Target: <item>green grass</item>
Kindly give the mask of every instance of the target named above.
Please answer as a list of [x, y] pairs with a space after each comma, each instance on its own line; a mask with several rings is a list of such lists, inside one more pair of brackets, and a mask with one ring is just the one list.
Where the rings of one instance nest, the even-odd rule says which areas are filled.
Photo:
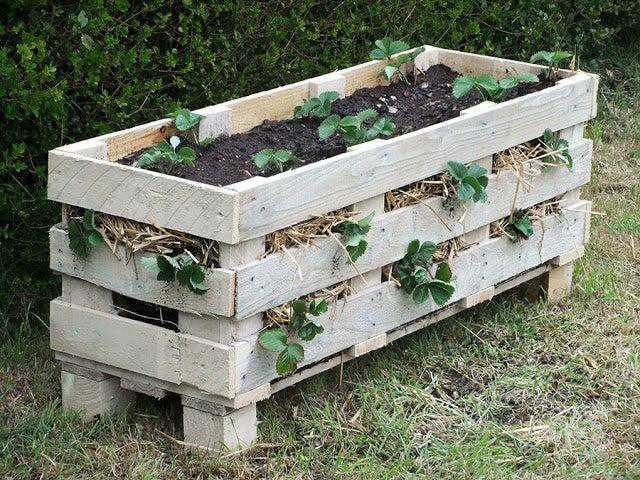
[[346, 365], [341, 386], [338, 371], [331, 371], [282, 392], [260, 404], [260, 444], [245, 453], [223, 457], [187, 450], [170, 438], [181, 438], [177, 399], [156, 402], [143, 398], [126, 413], [83, 426], [76, 414], [60, 409], [59, 372], [48, 350], [46, 332], [31, 313], [18, 329], [5, 331], [0, 339], [0, 478], [122, 478], [145, 479], [220, 478], [484, 478], [640, 478], [640, 180], [640, 61], [626, 59], [608, 64], [603, 78], [600, 115], [587, 130], [595, 141], [594, 179], [584, 194], [595, 202], [591, 241], [575, 272], [574, 296], [557, 306], [527, 302], [509, 294], [406, 338]]

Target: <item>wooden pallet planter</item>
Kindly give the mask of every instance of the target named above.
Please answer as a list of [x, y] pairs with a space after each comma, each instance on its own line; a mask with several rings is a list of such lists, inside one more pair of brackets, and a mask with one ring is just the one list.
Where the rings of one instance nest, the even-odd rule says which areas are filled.
[[[172, 132], [171, 121], [163, 120], [52, 150], [49, 165], [49, 198], [62, 203], [219, 241], [219, 267], [206, 270], [207, 293], [201, 296], [157, 281], [140, 263], [147, 253], [126, 254], [97, 248], [84, 260], [71, 252], [65, 222], [51, 228], [51, 268], [63, 275], [63, 295], [51, 302], [51, 346], [62, 366], [63, 404], [83, 411], [87, 418], [114, 410], [130, 400], [132, 391], [160, 398], [172, 391], [183, 398], [185, 442], [213, 448], [247, 446], [256, 436], [256, 402], [287, 386], [383, 346], [407, 334], [480, 303], [519, 284], [542, 275], [550, 299], [559, 299], [570, 290], [572, 266], [588, 240], [590, 203], [579, 199], [579, 189], [590, 180], [592, 144], [582, 136], [584, 123], [596, 114], [597, 77], [581, 72], [560, 71], [562, 79], [550, 88], [498, 104], [485, 102], [448, 121], [387, 140], [377, 140], [350, 148], [346, 153], [267, 178], [257, 177], [225, 187], [215, 187], [113, 162], [160, 141]], [[384, 212], [384, 193], [443, 172], [448, 160], [491, 166], [494, 153], [540, 137], [549, 128], [568, 141], [574, 169], [552, 168], [533, 178], [525, 189], [510, 170], [490, 174], [487, 203], [469, 204], [465, 214], [445, 208], [441, 198], [430, 198], [410, 206]], [[286, 119], [304, 99], [326, 90], [339, 90], [348, 95], [358, 89], [380, 83], [381, 61], [369, 63], [201, 110], [200, 137], [245, 131], [267, 119]], [[274, 368], [275, 356], [258, 345], [265, 311], [346, 280], [355, 292], [331, 303], [329, 311], [313, 320], [324, 327], [324, 333], [305, 345], [305, 356], [295, 374], [279, 379]], [[449, 262], [456, 277], [454, 296], [441, 308], [430, 300], [418, 306], [393, 282], [382, 278], [382, 269], [401, 259], [413, 238], [441, 243], [460, 238], [468, 245]], [[321, 238], [311, 246], [301, 246], [265, 255], [265, 235], [346, 206], [363, 214], [376, 209], [366, 252], [353, 266], [333, 237]], [[427, 47], [415, 62], [420, 69], [441, 62], [462, 73], [542, 72], [541, 66]], [[489, 238], [489, 225], [510, 215], [516, 209], [524, 209], [557, 200], [561, 213], [544, 217], [529, 240], [517, 244], [504, 237]], [[175, 311], [175, 329], [122, 316], [114, 300], [114, 293]]]

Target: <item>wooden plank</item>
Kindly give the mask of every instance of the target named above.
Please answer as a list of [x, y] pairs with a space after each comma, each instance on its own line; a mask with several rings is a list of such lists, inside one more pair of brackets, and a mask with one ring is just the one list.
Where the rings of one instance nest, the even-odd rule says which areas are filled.
[[472, 307], [484, 302], [492, 299], [495, 294], [495, 289], [494, 285], [468, 296], [461, 301], [465, 309]]
[[[391, 263], [401, 258], [406, 250], [406, 239], [422, 238], [428, 235], [432, 241], [439, 243], [469, 232], [509, 215], [516, 195], [516, 184], [514, 172], [504, 170], [491, 177], [487, 188], [488, 200], [487, 204], [470, 204], [462, 225], [459, 221], [463, 210], [451, 212], [443, 206], [440, 198], [429, 199], [421, 203], [375, 216], [367, 240], [369, 244], [366, 253], [356, 261], [356, 267], [363, 273]], [[318, 239], [312, 246], [289, 249], [288, 253], [278, 252], [237, 270], [236, 301], [236, 315], [241, 318], [276, 306], [303, 295], [355, 276], [355, 271], [341, 247], [331, 238]], [[566, 191], [587, 183], [590, 177], [592, 144], [589, 140], [583, 140], [570, 148], [575, 163], [574, 170], [570, 174], [565, 168], [551, 169], [542, 175], [531, 179], [532, 189], [528, 192], [522, 188], [518, 190], [515, 208], [526, 208], [554, 197]], [[298, 268], [303, 276], [300, 281]]]
[[347, 352], [347, 356], [355, 358], [356, 357], [361, 356], [374, 350], [381, 348], [387, 344], [387, 338], [386, 333], [382, 333], [350, 347]]
[[110, 314], [70, 304], [57, 299], [51, 302], [51, 349], [135, 372], [175, 384], [188, 384], [204, 391], [227, 397], [234, 396], [234, 367], [233, 348], [198, 338], [188, 334], [175, 333], [169, 330]]
[[[142, 266], [141, 259], [151, 255], [137, 252], [127, 263], [124, 247], [117, 250], [118, 258], [106, 247], [94, 248], [88, 258], [80, 258], [69, 249], [68, 233], [55, 225], [50, 231], [50, 267], [54, 270], [136, 299], [183, 311], [204, 314], [230, 316], [234, 314], [235, 272], [231, 270], [218, 268], [206, 270], [205, 284], [209, 289], [205, 295], [196, 295], [184, 288], [165, 282], [159, 282], [151, 271]], [[77, 304], [81, 303], [71, 300], [70, 303]]]
[[211, 239], [232, 243], [238, 242], [236, 199], [234, 192], [227, 189], [182, 179], [151, 171], [94, 159], [53, 149], [49, 154], [48, 199], [98, 211]]
[[578, 259], [582, 257], [584, 253], [584, 246], [581, 246], [571, 251], [565, 252], [554, 258], [550, 261], [551, 265], [556, 266], [562, 266], [573, 262]]
[[[356, 357], [350, 357], [342, 352], [319, 362], [299, 369], [292, 375], [280, 379], [274, 380], [271, 384], [271, 392], [272, 394], [339, 365], [347, 362]], [[386, 333], [387, 345], [392, 342], [442, 320], [457, 314], [465, 310], [462, 300], [394, 329]], [[519, 275], [500, 284], [495, 288], [496, 294], [504, 292], [541, 275], [549, 271], [548, 265], [542, 265]]]
[[61, 388], [62, 404], [65, 409], [80, 410], [83, 421], [88, 421], [98, 416], [110, 414], [125, 408], [135, 400], [135, 395], [131, 392], [122, 389], [117, 378], [110, 377], [100, 380], [92, 379], [62, 370], [61, 375]]
[[365, 144], [359, 149], [308, 165], [250, 184], [238, 184], [228, 187], [239, 192], [239, 239], [253, 238], [291, 225], [325, 212], [332, 211], [441, 172], [450, 158], [467, 163], [540, 136], [546, 128], [557, 130], [591, 119], [593, 82], [589, 76], [577, 74], [565, 82], [538, 92], [495, 105], [494, 108], [465, 115], [385, 141], [384, 144]]
[[161, 389], [181, 395], [187, 395], [207, 402], [216, 403], [231, 408], [239, 408], [268, 398], [270, 394], [270, 388], [268, 383], [260, 387], [241, 394], [236, 394], [236, 396], [231, 398], [209, 393], [187, 384], [176, 384], [125, 369], [79, 357], [62, 352], [54, 351], [55, 360], [67, 364], [71, 364], [85, 368], [95, 370], [104, 374], [137, 383], [152, 385], [159, 389]]
[[[537, 225], [533, 236], [526, 242], [514, 243], [505, 238], [491, 239], [461, 252], [451, 263], [455, 278], [456, 290], [449, 303], [454, 303], [466, 297], [542, 264], [566, 251], [574, 249], [582, 243], [585, 214], [567, 210], [562, 217], [548, 216], [544, 222], [544, 229]], [[324, 333], [305, 345], [305, 357], [300, 366], [312, 364], [361, 342], [439, 309], [431, 299], [421, 305], [416, 305], [409, 296], [390, 282], [385, 282], [378, 287], [370, 288], [339, 303], [314, 321], [324, 326]], [[236, 362], [243, 362], [247, 365], [240, 392], [262, 385], [276, 378], [274, 353], [266, 351], [257, 344], [257, 335], [245, 341], [255, 346], [249, 355], [236, 355]]]

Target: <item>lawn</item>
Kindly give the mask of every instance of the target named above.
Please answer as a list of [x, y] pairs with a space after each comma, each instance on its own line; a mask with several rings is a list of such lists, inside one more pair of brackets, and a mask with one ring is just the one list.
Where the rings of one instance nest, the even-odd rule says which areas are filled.
[[157, 402], [142, 397], [128, 412], [83, 426], [77, 414], [63, 411], [60, 406], [59, 371], [48, 349], [47, 332], [34, 314], [0, 334], [0, 479], [81, 478], [179, 479], [186, 478], [485, 478], [640, 478], [640, 58], [624, 58], [602, 65], [600, 115], [587, 129], [596, 146], [593, 179], [583, 194], [594, 202], [591, 242], [575, 270], [573, 296], [553, 308], [540, 301], [529, 301], [508, 293], [495, 300], [437, 324], [346, 365], [342, 377], [336, 369], [288, 389], [259, 404], [260, 443], [246, 452], [221, 456], [185, 449], [176, 439], [181, 438], [179, 405], [176, 397]]

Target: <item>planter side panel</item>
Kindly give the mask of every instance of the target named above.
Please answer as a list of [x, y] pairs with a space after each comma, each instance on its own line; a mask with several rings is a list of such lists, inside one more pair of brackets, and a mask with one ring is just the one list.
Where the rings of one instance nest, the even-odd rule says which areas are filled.
[[118, 249], [119, 259], [107, 247], [94, 249], [87, 259], [80, 258], [71, 251], [67, 232], [59, 227], [53, 227], [50, 231], [50, 266], [52, 270], [79, 278], [129, 297], [182, 311], [214, 315], [230, 316], [234, 314], [235, 272], [224, 269], [207, 269], [205, 283], [209, 289], [205, 295], [195, 295], [184, 288], [157, 280], [154, 274], [141, 265], [140, 259], [147, 255], [135, 254], [127, 263], [124, 249]]
[[[427, 199], [422, 203], [385, 213], [376, 212], [371, 231], [367, 236], [368, 246], [366, 253], [354, 264], [362, 272], [367, 272], [400, 259], [405, 253], [408, 239], [419, 238], [440, 243], [474, 230], [509, 215], [512, 208], [524, 209], [586, 184], [590, 180], [592, 145], [590, 140], [580, 140], [572, 146], [570, 151], [574, 160], [573, 172], [563, 168], [551, 169], [530, 180], [531, 188], [527, 192], [522, 184], [516, 192], [517, 180], [514, 173], [507, 169], [491, 176], [487, 189], [488, 203], [468, 205], [463, 224], [458, 221], [463, 213], [460, 208], [452, 212], [443, 206], [441, 198]], [[236, 316], [240, 318], [280, 305], [288, 301], [357, 275], [352, 264], [348, 261], [341, 246], [332, 238], [317, 239], [310, 247], [297, 247], [270, 255], [237, 271]]]
[[138, 221], [229, 243], [237, 243], [237, 209], [236, 196], [232, 191], [153, 172], [56, 150], [49, 152], [48, 199]]
[[60, 352], [145, 375], [179, 385], [184, 383], [204, 391], [226, 397], [233, 397], [234, 373], [233, 348], [185, 334], [175, 333], [169, 330], [88, 308], [70, 304], [58, 299], [51, 302], [51, 348]]
[[586, 121], [592, 116], [594, 82], [590, 76], [577, 75], [559, 82], [556, 86], [481, 110], [471, 112], [445, 122], [382, 142], [372, 142], [362, 145], [356, 150], [266, 179], [229, 187], [240, 192], [239, 235], [241, 239], [254, 238], [297, 223], [318, 214], [329, 212], [428, 177], [444, 170], [449, 159], [467, 163], [540, 136], [548, 128], [555, 131]]
[[[550, 216], [545, 219], [544, 231], [537, 225], [534, 235], [524, 243], [514, 243], [505, 238], [490, 239], [460, 253], [452, 262], [452, 269], [455, 276], [456, 291], [449, 304], [481, 291], [546, 262], [563, 253], [578, 248], [585, 240], [589, 202], [580, 202], [565, 209], [561, 218]], [[315, 320], [325, 327], [324, 333], [305, 345], [305, 357], [300, 367], [312, 364], [371, 338], [394, 329], [410, 321], [440, 309], [431, 299], [421, 305], [416, 305], [409, 296], [389, 281], [378, 286], [370, 288], [330, 307], [329, 312]], [[275, 370], [275, 354], [266, 351], [257, 344], [257, 337], [251, 337], [244, 341], [252, 347], [236, 349], [236, 363], [242, 374], [242, 392], [271, 381], [277, 377]], [[238, 356], [239, 351], [252, 353], [245, 356]]]

